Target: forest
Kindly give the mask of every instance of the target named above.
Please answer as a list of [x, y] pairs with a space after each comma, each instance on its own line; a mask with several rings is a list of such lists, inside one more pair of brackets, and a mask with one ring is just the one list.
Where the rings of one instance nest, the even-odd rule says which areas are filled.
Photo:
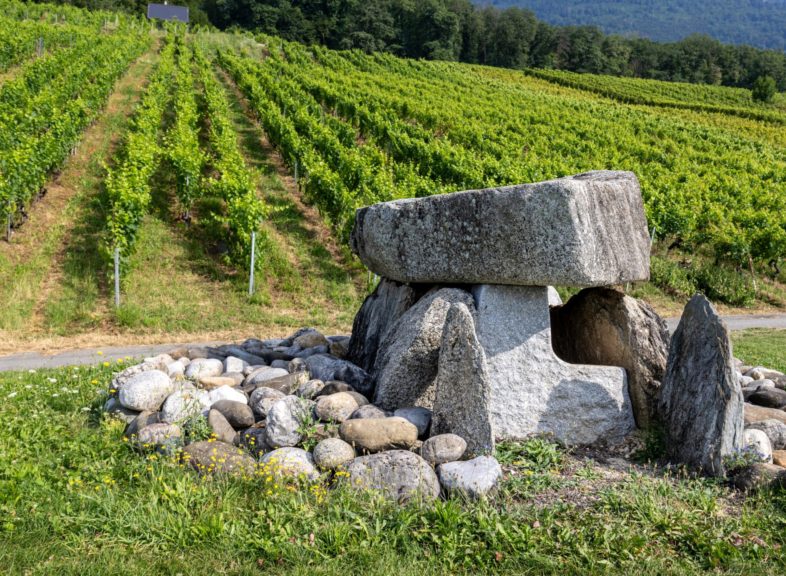
[[[516, 7], [478, 6], [467, 0], [187, 0], [193, 24], [212, 25], [221, 29], [240, 28], [276, 35], [285, 39], [310, 44], [320, 44], [333, 49], [359, 49], [369, 52], [381, 51], [404, 57], [456, 61], [510, 68], [549, 68], [569, 71], [750, 88], [759, 77], [772, 76], [779, 91], [786, 91], [786, 53], [775, 50], [764, 50], [745, 45], [725, 44], [709, 36], [693, 34], [677, 42], [662, 43], [647, 39], [605, 34], [595, 26], [555, 26], [537, 19], [533, 11]], [[143, 14], [147, 3], [137, 0], [66, 0], [68, 4], [95, 9], [116, 9]]]

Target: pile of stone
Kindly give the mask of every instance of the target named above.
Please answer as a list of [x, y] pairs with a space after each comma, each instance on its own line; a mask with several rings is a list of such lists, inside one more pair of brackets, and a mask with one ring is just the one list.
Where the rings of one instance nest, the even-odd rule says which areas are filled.
[[[455, 434], [432, 434], [432, 415], [429, 409], [411, 406], [388, 412], [368, 402], [370, 376], [345, 359], [348, 337], [326, 337], [314, 329], [304, 329], [285, 339], [246, 341], [239, 345], [175, 350], [128, 368], [114, 377], [105, 409], [127, 420], [126, 437], [141, 449], [178, 454], [200, 473], [255, 475], [271, 474], [298, 481], [313, 481], [342, 470], [350, 486], [377, 490], [400, 503], [416, 497], [430, 501], [442, 494], [460, 493], [477, 499], [495, 490], [503, 472], [494, 457], [469, 451], [466, 440]], [[187, 431], [197, 418], [205, 418], [212, 437], [189, 442]]]
[[[310, 328], [279, 340], [248, 340], [239, 345], [176, 351], [125, 370], [112, 381], [113, 396], [107, 407], [129, 419], [128, 433], [140, 445], [171, 451], [183, 444], [183, 424], [203, 414], [216, 440], [192, 442], [182, 451], [198, 471], [253, 473], [257, 457], [265, 467], [275, 463], [284, 473], [309, 478], [342, 470], [352, 485], [378, 489], [400, 501], [417, 494], [433, 499], [442, 491], [482, 496], [497, 486], [502, 471], [492, 456], [496, 441], [546, 434], [567, 445], [617, 444], [637, 428], [664, 426], [670, 460], [707, 474], [724, 476], [727, 459], [746, 449], [761, 449], [767, 461], [786, 444], [786, 382], [778, 372], [735, 364], [727, 328], [703, 296], [692, 298], [673, 337], [650, 305], [622, 294], [615, 286], [648, 279], [650, 243], [638, 180], [632, 173], [601, 171], [535, 184], [465, 192], [379, 204], [358, 210], [350, 244], [363, 263], [382, 278], [356, 316], [351, 337], [327, 337]], [[583, 287], [563, 306], [551, 285]]]

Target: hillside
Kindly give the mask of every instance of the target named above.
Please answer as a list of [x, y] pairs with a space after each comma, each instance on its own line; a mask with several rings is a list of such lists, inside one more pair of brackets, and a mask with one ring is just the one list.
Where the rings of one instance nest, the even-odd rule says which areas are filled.
[[705, 34], [727, 43], [742, 44], [771, 49], [786, 50], [786, 2], [782, 0], [746, 0], [742, 2], [731, 0], [670, 0], [655, 2], [643, 2], [635, 0], [614, 0], [598, 1], [576, 0], [477, 0], [475, 4], [502, 7], [516, 6], [533, 10], [538, 17], [554, 25], [594, 25], [609, 33], [640, 36], [658, 41], [676, 41], [696, 33]]

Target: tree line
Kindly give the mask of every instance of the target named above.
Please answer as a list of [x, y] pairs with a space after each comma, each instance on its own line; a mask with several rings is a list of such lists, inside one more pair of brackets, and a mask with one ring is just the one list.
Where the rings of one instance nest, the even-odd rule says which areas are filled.
[[[786, 53], [740, 45], [728, 45], [707, 36], [694, 35], [677, 42], [661, 43], [645, 39], [605, 34], [595, 26], [553, 26], [537, 19], [532, 11], [514, 7], [502, 9], [491, 6], [477, 6], [466, 0], [180, 0], [191, 7], [192, 22], [213, 25], [222, 29], [239, 28], [259, 31], [308, 44], [321, 44], [334, 49], [360, 49], [367, 52], [382, 51], [405, 57], [448, 60], [511, 68], [554, 68], [572, 71], [751, 88], [760, 77], [771, 77], [778, 91], [786, 91]], [[90, 8], [114, 8], [143, 12], [147, 2], [138, 0], [60, 0], [67, 3]]]

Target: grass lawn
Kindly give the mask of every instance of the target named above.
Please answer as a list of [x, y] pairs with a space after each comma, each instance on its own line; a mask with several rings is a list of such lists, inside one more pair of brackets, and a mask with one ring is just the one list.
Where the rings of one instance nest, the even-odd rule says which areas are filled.
[[760, 365], [786, 373], [786, 330], [764, 329], [753, 329], [744, 331], [732, 333], [733, 347], [735, 356], [750, 365], [756, 366]]
[[500, 446], [497, 454], [507, 474], [501, 491], [488, 502], [439, 501], [432, 505], [399, 507], [343, 488], [324, 490], [324, 484], [292, 492], [261, 477], [250, 480], [201, 479], [171, 459], [136, 454], [122, 439], [123, 424], [99, 414], [99, 391], [105, 388], [116, 365], [88, 368], [0, 374], [0, 569], [3, 574], [372, 574], [521, 573], [754, 574], [783, 574], [786, 569], [786, 493], [770, 493], [744, 498], [716, 481], [686, 478], [653, 466], [563, 449], [541, 439]]

